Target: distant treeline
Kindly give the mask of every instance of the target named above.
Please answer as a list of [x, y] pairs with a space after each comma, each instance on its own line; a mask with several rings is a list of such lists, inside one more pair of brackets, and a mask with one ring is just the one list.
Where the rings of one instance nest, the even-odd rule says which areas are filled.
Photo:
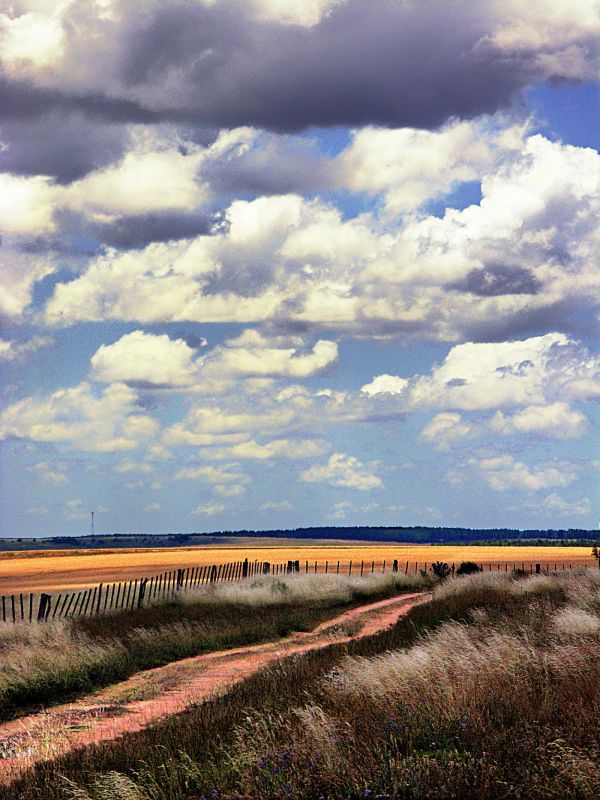
[[486, 545], [501, 544], [524, 545], [585, 545], [600, 539], [600, 531], [579, 529], [521, 530], [503, 528], [493, 529], [478, 529], [418, 526], [404, 527], [319, 526], [291, 529], [222, 531], [209, 533], [119, 534], [120, 533], [74, 536], [60, 536], [40, 538], [0, 538], [0, 550], [20, 550], [123, 548], [163, 547], [228, 544], [231, 538], [252, 538], [261, 537], [295, 539], [357, 540], [379, 542], [401, 542], [419, 544], [463, 544]]

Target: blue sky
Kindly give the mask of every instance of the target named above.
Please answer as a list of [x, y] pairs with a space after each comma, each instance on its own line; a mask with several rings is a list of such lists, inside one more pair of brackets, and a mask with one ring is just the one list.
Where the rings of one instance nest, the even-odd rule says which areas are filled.
[[31, 0], [0, 14], [0, 297], [1, 437], [0, 536], [88, 533], [91, 509], [99, 532], [201, 531], [331, 524], [597, 527], [599, 512], [597, 312], [600, 173], [598, 83], [598, 2], [421, 2], [172, 0], [146, 3], [141, 14], [123, 0], [78, 3]]

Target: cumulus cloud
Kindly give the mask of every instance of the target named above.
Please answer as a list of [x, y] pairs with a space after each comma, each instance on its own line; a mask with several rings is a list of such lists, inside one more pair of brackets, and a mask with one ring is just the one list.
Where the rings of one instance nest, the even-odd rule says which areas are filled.
[[431, 443], [439, 449], [446, 450], [458, 442], [468, 437], [473, 431], [473, 427], [462, 419], [461, 415], [456, 413], [443, 412], [438, 414], [425, 426], [421, 432], [421, 438]]
[[338, 356], [338, 348], [335, 342], [327, 340], [318, 340], [311, 351], [304, 353], [298, 351], [303, 345], [302, 338], [287, 340], [283, 338], [270, 340], [255, 330], [249, 329], [235, 339], [230, 340], [207, 356], [204, 367], [218, 374], [238, 376], [287, 376], [297, 378], [302, 378], [321, 373], [335, 362]]
[[68, 466], [66, 463], [60, 461], [51, 463], [45, 461], [43, 462], [38, 462], [29, 469], [34, 474], [35, 474], [40, 482], [47, 485], [57, 486], [69, 483]]
[[508, 455], [489, 458], [470, 459], [468, 463], [492, 489], [499, 491], [506, 491], [512, 489], [523, 489], [534, 492], [549, 488], [566, 486], [576, 480], [578, 472], [576, 466], [570, 463], [546, 464], [539, 464], [532, 468]]
[[502, 124], [484, 117], [473, 121], [454, 121], [434, 131], [405, 128], [394, 129], [367, 127], [354, 132], [351, 144], [336, 160], [340, 180], [350, 189], [375, 194], [384, 192], [387, 211], [394, 213], [408, 212], [416, 209], [428, 200], [446, 194], [457, 184], [479, 179], [493, 168], [495, 160], [522, 147], [523, 126]]
[[537, 135], [526, 138], [521, 149], [504, 148], [505, 155], [482, 178], [482, 202], [460, 210], [448, 208], [443, 217], [417, 215], [386, 223], [368, 214], [345, 220], [338, 209], [322, 201], [286, 195], [234, 201], [210, 234], [168, 243], [154, 243], [134, 252], [109, 251], [92, 260], [82, 276], [57, 286], [44, 312], [48, 324], [61, 324], [109, 318], [155, 323], [182, 320], [201, 322], [270, 322], [281, 329], [326, 328], [372, 336], [394, 335], [447, 341], [499, 339], [528, 332], [553, 320], [563, 329], [576, 324], [583, 309], [589, 308], [598, 281], [597, 249], [600, 185], [600, 157], [594, 150], [558, 144]]
[[[415, 375], [409, 379], [401, 378], [395, 387], [389, 376], [381, 376], [384, 380], [377, 384], [378, 377], [368, 386], [371, 396], [389, 393], [396, 394], [405, 408], [440, 408], [466, 410], [477, 410], [499, 408], [505, 406], [549, 406], [545, 410], [522, 412], [512, 423], [514, 429], [537, 428], [532, 417], [538, 416], [537, 430], [552, 426], [552, 420], [560, 416], [569, 422], [566, 429], [573, 431], [575, 427], [584, 425], [582, 415], [576, 412], [569, 413], [564, 401], [555, 400], [559, 396], [582, 400], [598, 396], [598, 362], [583, 345], [560, 333], [550, 333], [524, 340], [490, 343], [466, 343], [451, 348], [443, 363], [434, 367], [429, 375]], [[504, 424], [509, 425], [503, 416], [497, 416], [495, 424], [500, 431]]]
[[258, 442], [251, 439], [223, 448], [216, 448], [205, 453], [206, 457], [218, 459], [229, 458], [257, 461], [268, 461], [280, 459], [286, 459], [297, 460], [308, 459], [321, 455], [329, 449], [329, 445], [322, 440], [304, 439], [293, 439], [284, 438]]
[[225, 505], [220, 503], [206, 503], [198, 505], [192, 512], [190, 512], [192, 516], [212, 516], [217, 515], [225, 511]]
[[78, 522], [89, 518], [89, 512], [86, 511], [82, 500], [79, 498], [75, 499], [67, 500], [63, 509], [63, 517], [68, 521]]
[[318, 340], [311, 350], [305, 350], [303, 340], [298, 337], [281, 337], [269, 338], [249, 328], [239, 336], [213, 348], [205, 355], [198, 356], [195, 348], [190, 347], [184, 339], [171, 339], [166, 335], [150, 334], [140, 330], [127, 334], [111, 345], [102, 345], [91, 358], [92, 378], [104, 382], [122, 382], [138, 388], [151, 388], [192, 389], [206, 393], [212, 390], [217, 392], [229, 387], [232, 381], [242, 378], [284, 376], [302, 378], [321, 373], [336, 361], [338, 356], [337, 343], [327, 340]]
[[544, 510], [553, 514], [557, 514], [562, 517], [569, 517], [573, 515], [578, 516], [584, 516], [590, 513], [592, 509], [589, 499], [585, 498], [573, 501], [566, 500], [557, 493], [552, 493], [542, 501], [541, 506]]
[[249, 476], [244, 472], [227, 465], [216, 467], [208, 465], [197, 467], [187, 467], [180, 470], [174, 475], [175, 479], [184, 480], [192, 480], [200, 482], [204, 482], [219, 487], [228, 486], [235, 489], [250, 481]]
[[25, 341], [5, 340], [0, 338], [0, 362], [17, 361], [22, 361], [26, 359], [33, 353], [42, 348], [51, 346], [54, 342], [53, 338], [49, 336], [44, 336], [36, 335]]
[[84, 382], [74, 387], [59, 390], [45, 397], [28, 397], [12, 404], [0, 413], [0, 439], [19, 438], [42, 442], [65, 443], [77, 449], [98, 452], [113, 452], [133, 449], [155, 436], [160, 426], [155, 419], [144, 413], [138, 404], [138, 398], [134, 390], [122, 384], [112, 384], [97, 396], [88, 383]]
[[91, 358], [92, 373], [93, 379], [107, 383], [121, 382], [140, 387], [187, 387], [196, 380], [195, 366], [192, 361], [196, 351], [181, 339], [173, 340], [166, 335], [152, 335], [139, 330], [126, 335], [111, 345], [102, 345]]
[[28, 177], [13, 175], [6, 173], [0, 173], [0, 234], [38, 234], [53, 230], [54, 226], [54, 205], [56, 194], [56, 190], [49, 179], [43, 176], [34, 176]]
[[326, 483], [332, 486], [359, 490], [364, 491], [383, 487], [383, 481], [374, 471], [375, 465], [364, 464], [355, 457], [341, 453], [333, 453], [325, 465], [313, 465], [300, 474], [300, 480], [309, 483]]
[[387, 374], [383, 374], [377, 376], [369, 383], [362, 386], [360, 391], [365, 394], [371, 396], [390, 394], [394, 395], [401, 394], [408, 384], [407, 380], [399, 376], [395, 376]]
[[564, 439], [583, 436], [588, 427], [588, 419], [579, 411], [571, 409], [567, 403], [558, 401], [544, 406], [529, 406], [511, 415], [506, 415], [501, 411], [497, 411], [490, 423], [492, 429], [496, 432], [506, 435], [529, 433], [560, 439]]
[[260, 505], [260, 509], [264, 511], [287, 511], [292, 510], [292, 504], [286, 500], [281, 501], [268, 501]]
[[516, 91], [536, 78], [586, 78], [597, 73], [597, 33], [594, 0], [558, 4], [548, 11], [547, 3], [517, 1], [480, 4], [457, 0], [441, 5], [435, 2], [383, 3], [376, 14], [361, 0], [280, 3], [275, 0], [255, 0], [242, 6], [233, 2], [187, 3], [176, 0], [146, 2], [142, 11], [121, 0], [109, 4], [61, 4], [57, 9], [28, 12], [19, 8], [1, 16], [7, 45], [3, 48], [2, 65], [13, 93], [20, 79], [24, 86], [19, 113], [83, 110], [98, 117], [138, 121], [185, 120], [198, 124], [233, 127], [248, 124], [279, 130], [296, 130], [313, 125], [366, 124], [434, 126], [453, 116], [469, 117], [508, 104]]

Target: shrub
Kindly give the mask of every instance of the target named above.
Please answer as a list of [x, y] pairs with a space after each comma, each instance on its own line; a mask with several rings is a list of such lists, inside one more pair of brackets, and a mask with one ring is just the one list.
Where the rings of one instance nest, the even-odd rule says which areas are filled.
[[456, 575], [470, 575], [475, 573], [482, 572], [482, 568], [478, 566], [475, 562], [469, 561], [463, 561], [461, 563], [456, 571]]
[[445, 562], [437, 561], [432, 564], [431, 569], [433, 575], [439, 579], [444, 579], [448, 577], [452, 574], [452, 568]]

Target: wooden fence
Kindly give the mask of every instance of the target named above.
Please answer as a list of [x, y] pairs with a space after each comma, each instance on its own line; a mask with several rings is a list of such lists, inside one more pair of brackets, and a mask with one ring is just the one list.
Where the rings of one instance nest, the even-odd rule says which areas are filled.
[[[55, 619], [87, 617], [144, 607], [155, 601], [165, 601], [183, 592], [216, 583], [239, 581], [259, 575], [310, 574], [340, 574], [354, 576], [363, 576], [393, 572], [411, 575], [431, 571], [431, 562], [367, 561], [354, 562], [293, 560], [280, 563], [244, 560], [225, 564], [180, 568], [156, 575], [117, 583], [101, 584], [88, 589], [54, 595], [46, 592], [1, 596], [1, 622], [42, 622]], [[507, 572], [517, 570], [530, 574], [572, 569], [572, 565], [561, 562], [499, 562], [478, 565], [484, 571]], [[451, 568], [453, 575], [456, 567], [452, 563]]]

